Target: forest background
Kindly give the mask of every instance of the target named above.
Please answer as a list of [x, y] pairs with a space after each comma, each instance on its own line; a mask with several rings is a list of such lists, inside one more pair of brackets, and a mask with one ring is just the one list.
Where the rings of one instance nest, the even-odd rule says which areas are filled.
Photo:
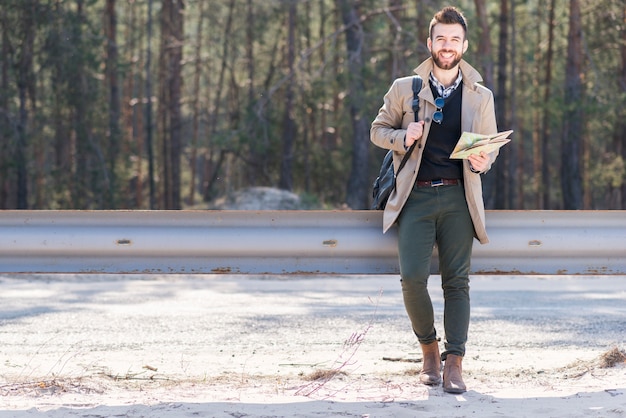
[[[250, 186], [268, 186], [296, 192], [310, 208], [369, 209], [372, 185], [384, 153], [369, 142], [369, 128], [394, 77], [407, 76], [428, 54], [426, 42], [430, 17], [447, 2], [420, 0], [0, 0], [0, 209], [177, 209], [206, 208], [215, 197]], [[485, 201], [488, 209], [626, 209], [626, 2], [622, 0], [457, 0], [455, 4], [467, 15], [470, 48], [465, 58], [483, 74], [485, 85], [494, 90], [499, 130], [515, 129], [511, 143], [504, 147], [493, 169], [484, 176]]]

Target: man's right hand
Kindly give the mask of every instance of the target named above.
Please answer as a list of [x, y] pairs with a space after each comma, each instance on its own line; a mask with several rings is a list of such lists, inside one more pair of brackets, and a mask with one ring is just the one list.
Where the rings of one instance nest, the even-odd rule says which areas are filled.
[[408, 148], [412, 146], [414, 142], [418, 140], [422, 137], [424, 125], [424, 121], [420, 121], [416, 122], [411, 122], [407, 127], [407, 131], [405, 139], [405, 143], [404, 145]]

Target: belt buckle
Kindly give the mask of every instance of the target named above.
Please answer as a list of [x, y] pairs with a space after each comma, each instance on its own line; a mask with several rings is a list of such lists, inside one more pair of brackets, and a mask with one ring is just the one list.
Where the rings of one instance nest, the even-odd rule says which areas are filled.
[[437, 180], [433, 180], [430, 182], [431, 187], [435, 187], [442, 186], [444, 184], [443, 179], [439, 179]]

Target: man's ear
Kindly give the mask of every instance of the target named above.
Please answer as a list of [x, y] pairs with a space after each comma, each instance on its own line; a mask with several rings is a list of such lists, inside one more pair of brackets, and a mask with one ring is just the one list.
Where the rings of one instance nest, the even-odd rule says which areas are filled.
[[432, 41], [430, 37], [428, 37], [427, 40], [427, 47], [430, 52], [432, 52]]
[[466, 40], [468, 39], [464, 40], [463, 49], [463, 53], [465, 53], [467, 51], [469, 44], [468, 40]]

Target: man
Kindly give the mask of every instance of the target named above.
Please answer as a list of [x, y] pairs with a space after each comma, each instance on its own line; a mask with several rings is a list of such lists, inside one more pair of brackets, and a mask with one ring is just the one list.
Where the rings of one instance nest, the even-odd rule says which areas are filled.
[[[391, 195], [384, 210], [383, 225], [384, 233], [397, 221], [400, 271], [404, 304], [423, 353], [423, 366], [419, 378], [426, 385], [438, 385], [441, 381], [441, 361], [445, 361], [443, 371], [443, 390], [450, 393], [463, 393], [466, 389], [462, 376], [462, 361], [465, 351], [470, 317], [469, 284], [470, 260], [474, 236], [483, 244], [488, 242], [485, 226], [484, 207], [480, 174], [489, 170], [498, 153], [476, 155], [464, 160], [450, 160], [449, 156], [463, 131], [485, 134], [497, 133], [493, 93], [479, 84], [483, 77], [462, 58], [468, 47], [466, 20], [460, 11], [452, 7], [446, 7], [435, 14], [431, 22], [427, 45], [432, 55], [413, 71], [425, 80], [419, 94], [420, 108], [419, 122], [415, 122], [412, 110], [412, 76], [396, 79], [384, 97], [384, 103], [371, 127], [371, 141], [377, 146], [394, 151], [394, 165], [396, 169], [411, 145], [417, 143], [405, 166], [398, 175], [395, 190]], [[427, 288], [432, 250], [437, 245], [444, 300], [444, 352], [440, 354], [432, 304]]]

